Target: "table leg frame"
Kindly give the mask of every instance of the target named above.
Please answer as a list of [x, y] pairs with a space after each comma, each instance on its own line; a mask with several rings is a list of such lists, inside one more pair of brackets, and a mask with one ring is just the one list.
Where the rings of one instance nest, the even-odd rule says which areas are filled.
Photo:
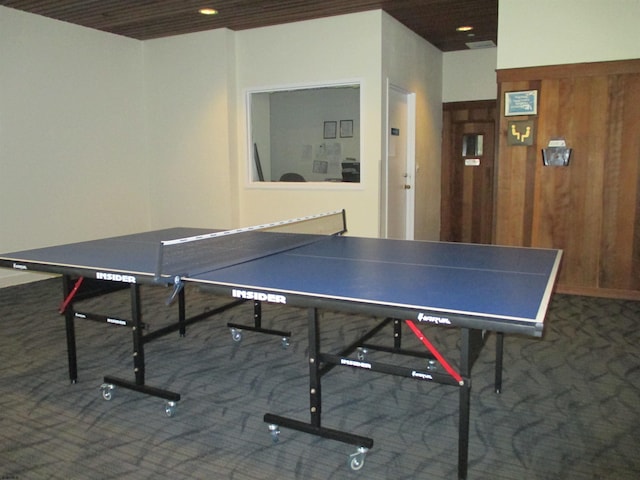
[[[458, 477], [462, 480], [466, 479], [468, 467], [468, 457], [470, 414], [470, 395], [471, 387], [470, 374], [471, 368], [484, 343], [484, 336], [479, 330], [461, 329], [461, 369], [462, 381], [458, 382], [449, 375], [443, 373], [428, 371], [420, 371], [410, 368], [378, 362], [356, 361], [344, 356], [346, 352], [336, 355], [321, 353], [319, 316], [317, 308], [309, 308], [308, 319], [309, 354], [309, 421], [306, 422], [269, 413], [264, 414], [263, 421], [271, 425], [270, 430], [275, 431], [282, 427], [369, 449], [373, 446], [373, 439], [351, 433], [328, 428], [322, 425], [322, 394], [321, 377], [333, 366], [346, 366], [363, 369], [459, 387]], [[394, 322], [394, 348], [397, 353], [401, 353], [398, 329], [400, 322]], [[371, 336], [366, 334], [362, 337], [367, 339]], [[349, 352], [355, 350], [350, 347]]]
[[[114, 318], [106, 315], [87, 312], [82, 312], [75, 310], [75, 302], [80, 300], [110, 293], [115, 291], [111, 284], [107, 284], [108, 288], [101, 292], [95, 291], [90, 294], [80, 294], [69, 302], [64, 312], [67, 348], [69, 378], [72, 384], [78, 381], [78, 370], [77, 349], [75, 331], [75, 318], [90, 320], [120, 326], [127, 326], [131, 328], [132, 333], [134, 381], [108, 375], [103, 378], [104, 384], [116, 386], [174, 402], [180, 401], [180, 393], [147, 385], [145, 381], [146, 365], [144, 346], [154, 340], [176, 331], [183, 337], [186, 333], [186, 327], [209, 318], [225, 311], [244, 302], [244, 300], [235, 300], [220, 307], [186, 318], [186, 305], [184, 288], [179, 291], [178, 314], [178, 321], [160, 329], [144, 334], [145, 326], [142, 320], [142, 313], [140, 285], [136, 284], [129, 284], [131, 309], [131, 319]], [[65, 274], [62, 278], [63, 286], [63, 298], [67, 298], [73, 286], [73, 280]]]
[[264, 328], [262, 325], [262, 301], [254, 301], [254, 313], [253, 315], [254, 321], [253, 325], [241, 324], [231, 322], [227, 323], [227, 327], [233, 329], [250, 331], [262, 334], [273, 335], [288, 339], [291, 337], [291, 331], [280, 330]]

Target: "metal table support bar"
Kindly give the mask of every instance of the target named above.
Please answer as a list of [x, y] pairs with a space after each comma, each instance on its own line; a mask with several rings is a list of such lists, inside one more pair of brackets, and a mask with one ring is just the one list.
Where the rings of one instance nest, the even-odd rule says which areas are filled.
[[[142, 313], [140, 289], [140, 284], [132, 284], [128, 286], [130, 293], [131, 319], [123, 319], [95, 313], [79, 312], [74, 309], [74, 303], [86, 299], [108, 294], [123, 288], [114, 288], [112, 283], [98, 282], [92, 282], [91, 290], [84, 292], [80, 289], [75, 295], [69, 296], [74, 287], [74, 280], [65, 274], [62, 278], [63, 286], [63, 298], [69, 299], [64, 310], [67, 344], [69, 378], [72, 383], [76, 383], [78, 378], [77, 355], [75, 332], [75, 319], [78, 318], [108, 323], [118, 326], [130, 327], [132, 332], [134, 381], [110, 376], [104, 376], [104, 383], [110, 385], [117, 386], [174, 402], [180, 399], [181, 394], [147, 385], [145, 381], [146, 367], [144, 345], [178, 330], [183, 337], [186, 333], [186, 327], [214, 316], [245, 302], [244, 300], [234, 300], [214, 309], [186, 318], [186, 305], [184, 288], [179, 290], [178, 321], [150, 333], [144, 334], [145, 325], [142, 321]], [[105, 285], [102, 290], [96, 287], [96, 283]]]
[[[279, 434], [279, 426], [358, 446], [360, 452], [365, 452], [373, 446], [373, 439], [351, 433], [324, 427], [322, 423], [322, 393], [321, 376], [330, 370], [330, 366], [345, 366], [364, 369], [399, 376], [453, 386], [460, 389], [459, 410], [458, 477], [465, 480], [467, 474], [468, 460], [470, 403], [470, 391], [471, 387], [470, 374], [471, 367], [484, 343], [482, 332], [476, 330], [462, 329], [460, 348], [461, 360], [459, 380], [448, 374], [426, 370], [418, 370], [407, 367], [378, 362], [355, 360], [344, 355], [352, 352], [355, 348], [353, 343], [340, 354], [321, 353], [320, 340], [320, 320], [317, 308], [313, 307], [308, 309], [309, 369], [309, 418], [308, 422], [269, 413], [265, 414], [263, 420], [270, 425], [272, 433]], [[388, 318], [373, 329], [377, 332], [383, 326], [388, 324]], [[372, 335], [366, 334], [367, 339]]]

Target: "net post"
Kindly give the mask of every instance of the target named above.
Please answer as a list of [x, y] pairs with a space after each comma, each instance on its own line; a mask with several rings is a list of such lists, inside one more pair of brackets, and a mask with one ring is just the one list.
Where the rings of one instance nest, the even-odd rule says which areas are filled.
[[162, 270], [164, 250], [164, 245], [162, 241], [161, 241], [158, 246], [157, 262], [155, 274], [154, 279], [155, 282], [159, 282], [161, 278], [162, 274]]
[[341, 235], [342, 235], [348, 231], [347, 229], [346, 216], [346, 210], [342, 208], [343, 231], [338, 234]]

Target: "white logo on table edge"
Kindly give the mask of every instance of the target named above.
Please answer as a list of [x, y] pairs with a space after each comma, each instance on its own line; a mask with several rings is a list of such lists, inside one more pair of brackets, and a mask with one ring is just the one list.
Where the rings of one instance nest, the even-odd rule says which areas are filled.
[[106, 321], [108, 323], [126, 326], [127, 324], [128, 323], [124, 320], [117, 319], [113, 318], [107, 318]]
[[416, 319], [420, 322], [424, 322], [436, 324], [441, 325], [439, 324], [449, 325], [452, 323], [451, 322], [448, 318], [440, 317], [429, 315], [422, 313], [420, 313]]
[[282, 295], [267, 293], [235, 289], [232, 289], [232, 296], [235, 298], [239, 298], [249, 300], [265, 301], [271, 303], [287, 304], [286, 297]]
[[25, 265], [14, 263], [13, 262], [12, 268], [20, 270], [28, 270], [28, 267]]
[[340, 364], [359, 368], [369, 369], [373, 368], [371, 364], [367, 362], [358, 361], [344, 358], [340, 358]]
[[432, 375], [425, 373], [413, 370], [411, 374], [411, 375], [413, 378], [417, 378], [425, 380], [433, 380], [433, 379]]
[[135, 276], [104, 272], [96, 272], [96, 279], [101, 280], [113, 281], [118, 282], [131, 283], [133, 284], [137, 282]]

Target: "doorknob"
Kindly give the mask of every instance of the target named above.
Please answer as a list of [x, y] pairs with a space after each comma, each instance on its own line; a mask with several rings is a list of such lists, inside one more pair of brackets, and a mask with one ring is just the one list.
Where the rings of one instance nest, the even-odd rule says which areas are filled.
[[407, 184], [405, 184], [404, 187], [404, 189], [409, 190], [407, 189], [411, 189], [411, 185]]

